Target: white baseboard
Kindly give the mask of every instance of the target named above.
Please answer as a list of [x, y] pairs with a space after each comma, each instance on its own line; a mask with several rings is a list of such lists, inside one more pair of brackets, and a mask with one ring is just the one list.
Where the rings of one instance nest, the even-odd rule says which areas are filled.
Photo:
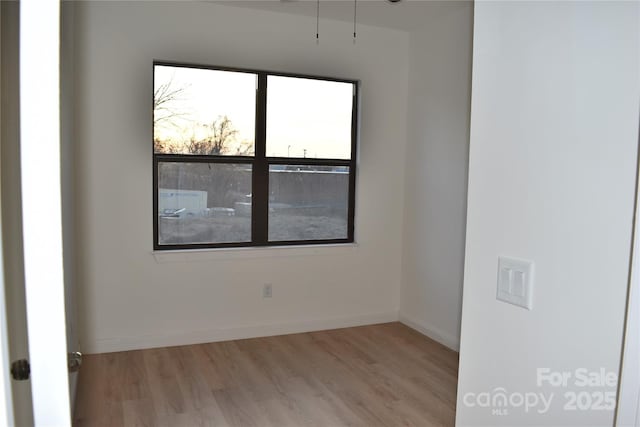
[[289, 334], [350, 327], [398, 321], [398, 312], [389, 312], [358, 315], [333, 318], [281, 323], [247, 326], [234, 327], [205, 330], [142, 336], [136, 336], [100, 339], [81, 343], [83, 351], [88, 354], [105, 353], [163, 347], [204, 343]]
[[399, 321], [409, 327], [455, 351], [459, 353], [460, 343], [459, 338], [444, 332], [430, 325], [426, 325], [402, 314], [399, 314]]

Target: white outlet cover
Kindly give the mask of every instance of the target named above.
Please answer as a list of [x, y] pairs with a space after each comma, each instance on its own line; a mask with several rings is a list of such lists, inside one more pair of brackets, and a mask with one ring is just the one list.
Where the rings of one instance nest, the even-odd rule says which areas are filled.
[[533, 295], [533, 283], [534, 265], [533, 261], [519, 259], [509, 257], [499, 256], [497, 278], [497, 299], [530, 310], [532, 309]]

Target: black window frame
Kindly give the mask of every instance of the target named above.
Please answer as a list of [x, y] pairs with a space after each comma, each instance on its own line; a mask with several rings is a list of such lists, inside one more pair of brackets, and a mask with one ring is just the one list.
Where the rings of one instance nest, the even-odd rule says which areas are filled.
[[[153, 158], [153, 247], [155, 251], [209, 249], [248, 247], [347, 244], [354, 242], [355, 220], [355, 206], [358, 132], [360, 81], [348, 79], [291, 73], [207, 65], [168, 61], [153, 60], [153, 87], [155, 87], [155, 66], [181, 67], [256, 74], [258, 82], [256, 92], [256, 122], [254, 156], [171, 154], [155, 153], [152, 129], [151, 146]], [[178, 244], [159, 244], [158, 183], [158, 174], [159, 164], [164, 162], [181, 163], [196, 163], [247, 164], [252, 165], [252, 189], [251, 242], [200, 243]], [[351, 135], [351, 159], [304, 158], [288, 157], [266, 157], [267, 80], [268, 76], [278, 76], [346, 83], [353, 84]], [[268, 241], [269, 200], [269, 165], [344, 166], [349, 168], [347, 238], [280, 241]], [[151, 121], [153, 124], [153, 97], [152, 95]]]

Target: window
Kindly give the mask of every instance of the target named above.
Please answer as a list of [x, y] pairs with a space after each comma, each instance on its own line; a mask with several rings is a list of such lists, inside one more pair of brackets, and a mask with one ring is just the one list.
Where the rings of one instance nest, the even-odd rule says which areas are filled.
[[257, 71], [154, 62], [153, 127], [154, 250], [334, 243], [347, 243], [354, 241], [354, 218], [356, 155], [357, 82], [353, 81]]

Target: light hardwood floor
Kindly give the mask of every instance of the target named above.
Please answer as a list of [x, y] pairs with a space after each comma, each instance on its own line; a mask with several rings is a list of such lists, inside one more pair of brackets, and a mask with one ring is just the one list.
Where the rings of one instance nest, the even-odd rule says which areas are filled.
[[74, 426], [297, 426], [450, 426], [454, 424], [458, 359], [456, 353], [399, 323], [377, 325], [254, 339], [86, 356], [80, 373]]

